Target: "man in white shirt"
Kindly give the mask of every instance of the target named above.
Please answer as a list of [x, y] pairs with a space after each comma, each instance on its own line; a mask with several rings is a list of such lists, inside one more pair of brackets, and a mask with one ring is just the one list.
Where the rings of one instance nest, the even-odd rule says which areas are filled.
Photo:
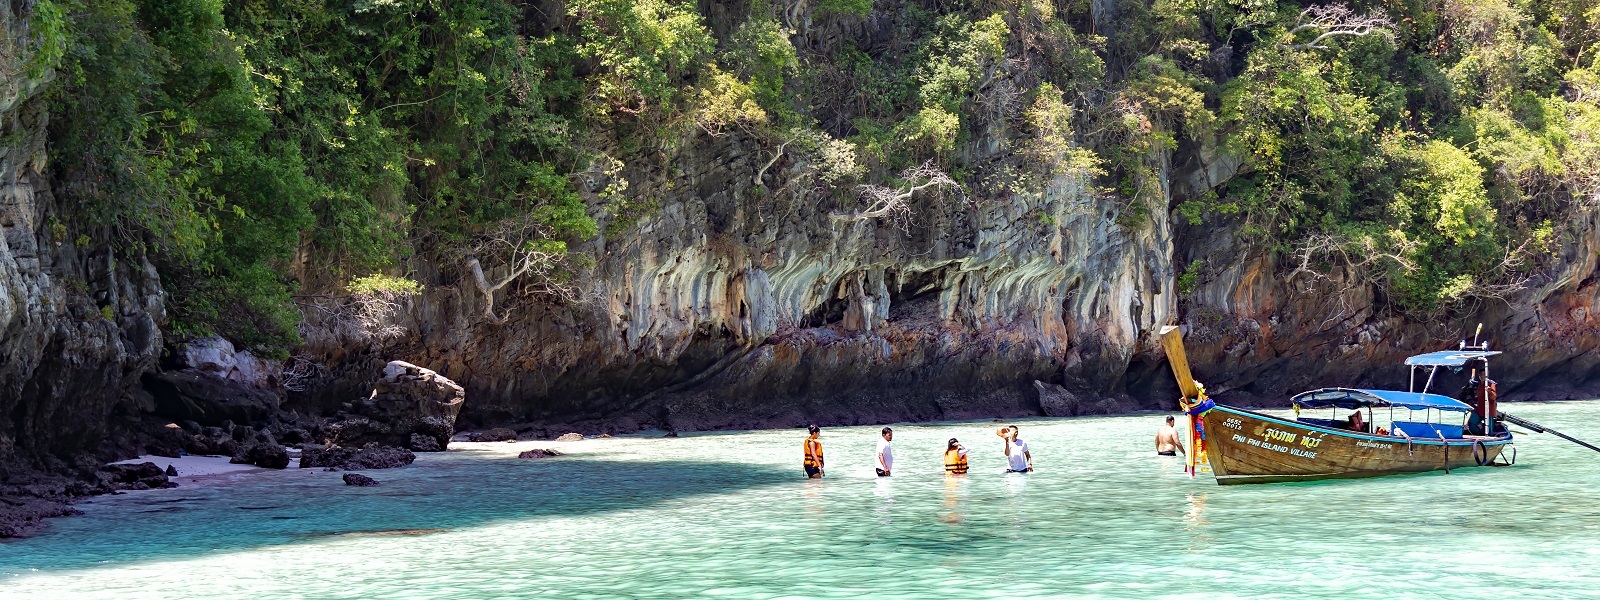
[[878, 444], [877, 449], [877, 458], [876, 471], [878, 476], [882, 477], [891, 476], [893, 461], [891, 445], [893, 434], [892, 429], [885, 426], [882, 430], [882, 438]]
[[1019, 430], [1017, 426], [1008, 426], [997, 431], [997, 435], [1001, 436], [1005, 442], [1005, 454], [1007, 458], [1007, 473], [1021, 473], [1032, 472], [1031, 457], [1027, 443], [1019, 439]]

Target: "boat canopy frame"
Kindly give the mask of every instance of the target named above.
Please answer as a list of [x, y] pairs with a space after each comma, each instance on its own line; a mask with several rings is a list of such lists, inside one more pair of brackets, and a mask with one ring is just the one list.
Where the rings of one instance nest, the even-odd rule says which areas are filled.
[[1470, 412], [1473, 408], [1461, 401], [1438, 394], [1399, 391], [1345, 388], [1323, 388], [1300, 393], [1291, 398], [1291, 403], [1298, 408], [1314, 409], [1335, 407], [1344, 409], [1395, 407], [1417, 410], [1439, 410], [1443, 412]]

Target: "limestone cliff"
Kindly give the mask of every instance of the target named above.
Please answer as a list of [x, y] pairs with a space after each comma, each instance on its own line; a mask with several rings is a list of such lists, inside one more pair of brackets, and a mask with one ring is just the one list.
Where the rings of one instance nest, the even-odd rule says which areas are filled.
[[[1594, 351], [1600, 344], [1590, 313], [1595, 302], [1596, 222], [1580, 222], [1551, 276], [1515, 298], [1450, 323], [1418, 323], [1385, 313], [1371, 288], [1303, 275], [1295, 276], [1271, 254], [1241, 241], [1224, 226], [1175, 226], [1165, 210], [1133, 228], [1117, 223], [1118, 200], [1086, 193], [1082, 181], [1060, 176], [1037, 195], [919, 199], [905, 231], [886, 221], [845, 219], [851, 199], [815, 186], [805, 162], [783, 158], [759, 184], [752, 179], [774, 152], [751, 139], [701, 138], [673, 158], [671, 181], [658, 181], [662, 208], [622, 236], [597, 238], [582, 248], [596, 264], [581, 280], [584, 301], [564, 303], [514, 295], [496, 303], [511, 316], [501, 325], [483, 319], [480, 295], [456, 265], [417, 263], [428, 289], [399, 318], [408, 334], [381, 347], [309, 325], [307, 356], [332, 368], [320, 387], [298, 397], [305, 406], [329, 405], [359, 389], [363, 377], [392, 357], [426, 365], [465, 385], [470, 399], [462, 418], [480, 424], [587, 423], [590, 428], [796, 426], [806, 422], [855, 423], [1048, 413], [1077, 414], [1167, 407], [1176, 393], [1152, 333], [1171, 322], [1186, 326], [1196, 372], [1216, 391], [1246, 402], [1282, 402], [1288, 393], [1315, 386], [1362, 384], [1406, 385], [1400, 359], [1412, 352], [1448, 347], [1481, 319], [1496, 344], [1511, 355], [1495, 372], [1509, 398], [1589, 397], [1599, 392]], [[1197, 153], [1158, 156], [1169, 193], [1198, 193], [1223, 181], [1238, 167]], [[1209, 266], [1192, 293], [1178, 299], [1175, 266], [1200, 258]], [[1034, 380], [1062, 385], [1073, 401], [1041, 408]], [[646, 172], [622, 174], [650, 184]]]
[[[50, 73], [30, 77], [24, 68], [26, 53], [13, 40], [25, 39], [27, 20], [13, 12], [17, 3], [0, 3], [0, 27], [5, 33], [0, 63], [0, 496], [32, 491], [47, 497], [64, 489], [42, 473], [95, 473], [103, 459], [119, 456], [113, 434], [154, 406], [138, 387], [140, 375], [153, 366], [161, 351], [164, 294], [153, 266], [143, 257], [119, 252], [93, 228], [86, 227], [53, 193], [48, 177], [49, 157], [45, 134], [49, 113], [39, 95], [51, 81]], [[7, 507], [28, 512], [30, 503]], [[7, 535], [7, 526], [0, 522], [0, 535]]]

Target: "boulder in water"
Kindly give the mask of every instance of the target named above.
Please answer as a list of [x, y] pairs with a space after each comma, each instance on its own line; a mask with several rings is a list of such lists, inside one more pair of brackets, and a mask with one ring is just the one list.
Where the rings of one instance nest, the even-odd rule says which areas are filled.
[[526, 451], [519, 453], [518, 458], [529, 459], [535, 459], [558, 456], [562, 456], [564, 453], [550, 449], [531, 449]]
[[583, 434], [572, 432], [557, 437], [554, 441], [562, 442], [579, 441], [584, 439]]
[[367, 476], [357, 473], [347, 473], [343, 475], [343, 480], [346, 485], [366, 487], [379, 485], [379, 482]]

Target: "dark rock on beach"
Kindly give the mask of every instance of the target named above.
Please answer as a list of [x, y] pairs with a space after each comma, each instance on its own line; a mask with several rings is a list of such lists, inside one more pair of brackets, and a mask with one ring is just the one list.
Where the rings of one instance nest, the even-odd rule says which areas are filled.
[[177, 477], [179, 474], [174, 466], [169, 464], [165, 472], [168, 477]]
[[287, 449], [280, 445], [273, 443], [271, 444], [259, 444], [251, 446], [232, 457], [230, 462], [236, 464], [249, 464], [261, 467], [275, 469], [286, 469], [290, 461]]
[[467, 440], [473, 442], [484, 442], [513, 441], [517, 439], [517, 435], [516, 431], [506, 428], [495, 428], [484, 432], [475, 432], [467, 434]]
[[116, 464], [106, 465], [100, 468], [100, 478], [102, 482], [116, 490], [140, 490], [176, 487], [169, 481], [165, 470], [150, 461], [136, 464]]
[[518, 458], [527, 459], [536, 459], [549, 457], [562, 456], [564, 453], [550, 449], [532, 449], [519, 453]]
[[365, 487], [379, 485], [379, 482], [367, 476], [357, 473], [347, 473], [343, 475], [343, 480], [346, 485]]
[[403, 448], [380, 446], [371, 446], [359, 449], [337, 446], [326, 446], [314, 444], [302, 445], [300, 468], [322, 467], [331, 470], [362, 470], [394, 468], [408, 465], [415, 461], [415, 454]]

